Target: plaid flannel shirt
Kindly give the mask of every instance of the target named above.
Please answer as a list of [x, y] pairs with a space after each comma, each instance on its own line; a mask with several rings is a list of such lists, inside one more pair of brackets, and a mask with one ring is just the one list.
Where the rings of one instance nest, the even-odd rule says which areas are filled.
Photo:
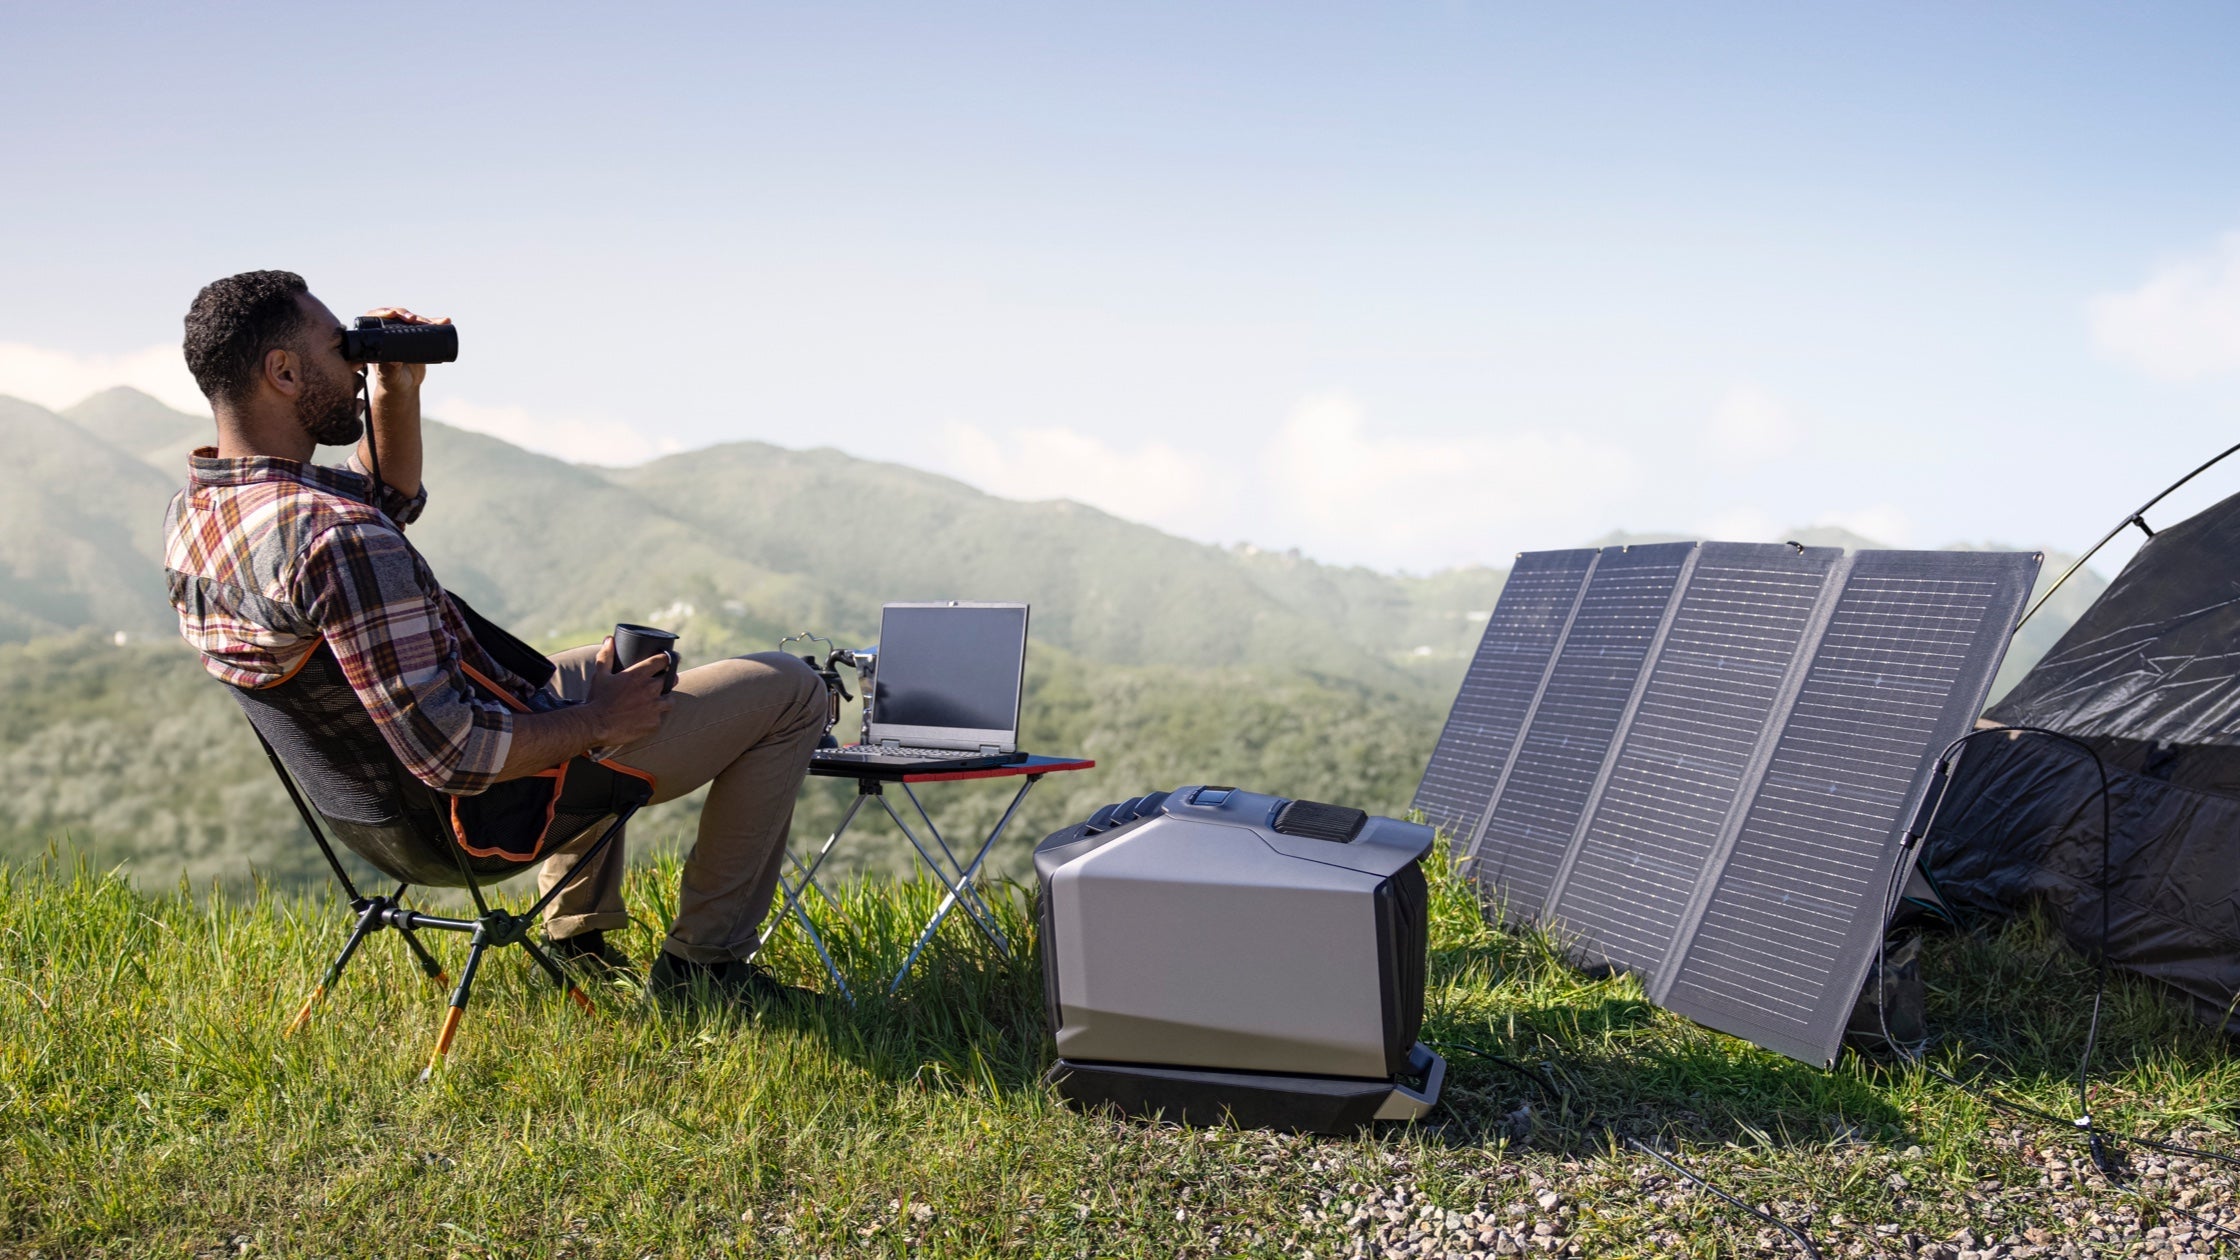
[[[468, 668], [538, 711], [558, 706], [553, 696], [502, 668], [484, 652], [436, 579], [401, 533], [426, 504], [425, 488], [409, 499], [385, 484], [380, 511], [365, 502], [369, 480], [354, 458], [346, 469], [267, 457], [221, 459], [207, 446], [190, 455], [188, 485], [170, 503], [165, 522], [165, 569], [182, 633], [214, 677], [236, 687], [263, 688], [285, 682], [323, 642], [331, 649], [356, 697], [403, 765], [431, 789], [468, 796], [488, 788], [508, 758], [514, 715], [502, 702], [478, 693], [467, 676]], [[311, 693], [307, 703], [350, 704], [349, 697]], [[351, 715], [327, 714], [338, 727]]]

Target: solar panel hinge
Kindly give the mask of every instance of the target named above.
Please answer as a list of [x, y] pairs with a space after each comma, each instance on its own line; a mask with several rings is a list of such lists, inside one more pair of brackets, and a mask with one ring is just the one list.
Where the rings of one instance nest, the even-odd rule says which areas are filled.
[[1932, 824], [1949, 781], [1949, 765], [1941, 759], [1935, 767], [1932, 777], [1924, 792], [1922, 800], [1905, 834], [1903, 847], [1909, 850], [1918, 845], [1925, 837]]

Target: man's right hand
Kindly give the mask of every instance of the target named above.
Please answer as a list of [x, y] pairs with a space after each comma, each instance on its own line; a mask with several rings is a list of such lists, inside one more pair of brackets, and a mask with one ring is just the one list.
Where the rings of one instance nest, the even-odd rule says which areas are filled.
[[594, 746], [614, 750], [654, 735], [673, 703], [662, 691], [670, 659], [662, 653], [614, 673], [614, 643], [611, 635], [601, 644], [591, 676], [585, 708], [594, 725]]

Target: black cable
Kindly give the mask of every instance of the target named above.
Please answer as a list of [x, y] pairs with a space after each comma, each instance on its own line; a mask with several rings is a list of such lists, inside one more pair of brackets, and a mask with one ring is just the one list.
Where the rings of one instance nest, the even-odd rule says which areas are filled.
[[[1932, 1066], [1918, 1048], [1910, 1049], [1891, 1036], [1887, 1021], [1887, 931], [1877, 940], [1877, 1019], [1883, 1041], [1903, 1058], [1950, 1085], [1997, 1108], [2061, 1126], [2084, 1136], [2092, 1161], [2110, 1187], [2239, 1240], [2240, 1232], [2174, 1205], [2159, 1204], [2122, 1180], [2122, 1171], [2106, 1147], [2110, 1143], [2145, 1146], [2171, 1153], [2214, 1160], [2240, 1167], [2240, 1158], [2146, 1138], [2102, 1132], [2092, 1117], [2089, 1102], [2090, 1065], [2095, 1051], [2108, 980], [2111, 924], [2112, 791], [2105, 761], [2097, 749], [2073, 736], [2037, 726], [2006, 726], [1969, 732], [1950, 742], [1937, 759], [1933, 783], [1948, 784], [1953, 756], [1969, 741], [1986, 736], [2028, 734], [2072, 745], [2091, 757], [2101, 783], [2096, 794], [2101, 808], [2101, 859], [2098, 883], [2101, 917], [2095, 988], [2086, 1039], [2077, 1070], [2078, 1116], [2068, 1121], [2036, 1107], [2005, 1100]], [[1941, 785], [1922, 822], [1907, 834], [1903, 847], [1909, 850], [1932, 834], [1944, 802]], [[1896, 911], [1906, 864], [1902, 854], [1894, 865], [1886, 899], [1885, 922]]]
[[1815, 1260], [1824, 1260], [1824, 1256], [1803, 1231], [1749, 1204], [1698, 1176], [1671, 1158], [1637, 1139], [1625, 1137], [1627, 1144], [1657, 1160], [1691, 1182], [1758, 1218], [1783, 1230], [1795, 1239], [1805, 1254]]
[[[1603, 1133], [1614, 1145], [1620, 1141], [1652, 1157], [1689, 1181], [1755, 1217], [1789, 1234], [1811, 1260], [1824, 1260], [1823, 1254], [1805, 1232], [1710, 1183], [1665, 1154], [1630, 1136], [1622, 1137], [1605, 1124]], [[1528, 1079], [1550, 1100], [1559, 1104], [1568, 1103], [1567, 1093], [1543, 1075], [1505, 1056], [1465, 1043], [1425, 1043], [1444, 1053], [1460, 1052], [1497, 1065]]]

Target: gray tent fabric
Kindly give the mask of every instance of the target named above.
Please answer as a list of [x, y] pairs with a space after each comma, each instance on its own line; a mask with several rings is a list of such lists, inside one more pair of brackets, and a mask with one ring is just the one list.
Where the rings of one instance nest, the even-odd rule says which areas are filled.
[[[2155, 979], [2188, 996], [2204, 1019], [2240, 1036], [2240, 495], [2155, 535], [2045, 658], [1987, 716], [1998, 725], [2044, 727], [2091, 744], [2108, 764], [2111, 802], [2107, 944], [2111, 964]], [[2016, 735], [1976, 739], [1962, 755], [1925, 856], [1946, 895], [1976, 912], [2012, 912], [2034, 901], [2046, 904], [2071, 942], [2090, 954], [2102, 946], [2100, 779], [2087, 755], [2056, 740]]]

